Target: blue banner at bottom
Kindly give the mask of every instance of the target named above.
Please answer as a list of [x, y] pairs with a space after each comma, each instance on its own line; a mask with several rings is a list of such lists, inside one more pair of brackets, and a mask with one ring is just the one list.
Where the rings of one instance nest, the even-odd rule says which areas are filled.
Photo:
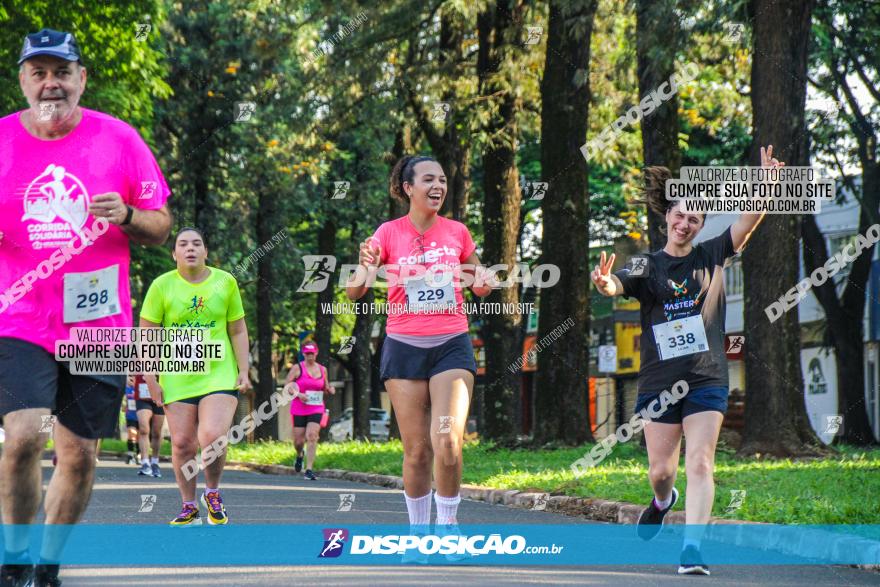
[[[306, 565], [356, 564], [379, 565], [424, 562], [435, 564], [514, 565], [629, 565], [678, 564], [684, 537], [700, 539], [702, 557], [707, 565], [743, 565], [880, 564], [880, 525], [789, 526], [766, 524], [689, 526], [668, 525], [649, 543], [637, 537], [636, 526], [595, 524], [571, 525], [461, 525], [457, 534], [429, 528], [427, 533], [412, 532], [409, 526], [377, 525], [240, 525], [181, 527], [138, 525], [3, 526], [3, 541], [27, 532], [33, 557], [39, 553], [42, 541], [58, 544], [67, 538], [61, 562], [66, 565]], [[197, 553], [211, 553], [208, 558]]]

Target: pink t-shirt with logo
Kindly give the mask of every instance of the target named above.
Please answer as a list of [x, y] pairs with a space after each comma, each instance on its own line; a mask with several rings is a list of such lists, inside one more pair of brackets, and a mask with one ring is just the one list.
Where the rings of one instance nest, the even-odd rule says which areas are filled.
[[[386, 331], [391, 334], [432, 335], [468, 332], [467, 316], [463, 311], [463, 297], [460, 285], [460, 265], [475, 251], [476, 247], [466, 226], [461, 223], [438, 215], [435, 222], [422, 236], [405, 215], [398, 219], [383, 223], [373, 236], [381, 246], [381, 260], [390, 281], [396, 277], [398, 282], [388, 288], [388, 301], [390, 305], [386, 327]], [[406, 290], [402, 283], [407, 278], [433, 274], [434, 278], [442, 282], [442, 274], [450, 272], [457, 278], [450, 280], [454, 294], [454, 308], [422, 312], [394, 311], [408, 303]], [[420, 297], [428, 297], [426, 303], [432, 303], [431, 289], [438, 290], [443, 288], [428, 287], [422, 292], [412, 292]]]
[[153, 210], [163, 207], [169, 195], [168, 187], [152, 153], [134, 128], [116, 118], [82, 108], [82, 119], [73, 131], [59, 140], [43, 140], [33, 137], [22, 125], [19, 112], [0, 119], [0, 233], [0, 337], [11, 337], [36, 344], [53, 353], [56, 340], [68, 338], [70, 327], [131, 327], [132, 313], [129, 280], [129, 237], [117, 226], [88, 214], [88, 203], [97, 193], [118, 192], [126, 203], [138, 209]]

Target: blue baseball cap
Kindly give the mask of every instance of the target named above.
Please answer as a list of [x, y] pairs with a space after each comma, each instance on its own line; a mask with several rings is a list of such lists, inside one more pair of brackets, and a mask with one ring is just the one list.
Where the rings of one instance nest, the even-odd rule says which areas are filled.
[[73, 34], [44, 28], [40, 32], [28, 34], [25, 38], [18, 62], [19, 66], [27, 59], [41, 55], [49, 55], [72, 61], [82, 62], [79, 48]]

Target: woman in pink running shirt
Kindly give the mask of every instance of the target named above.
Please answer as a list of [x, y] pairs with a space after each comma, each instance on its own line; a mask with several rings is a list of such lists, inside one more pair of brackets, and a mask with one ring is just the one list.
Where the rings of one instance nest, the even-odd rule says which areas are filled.
[[406, 156], [398, 162], [390, 175], [390, 195], [409, 203], [409, 214], [381, 225], [374, 235], [360, 245], [359, 263], [365, 268], [347, 282], [347, 295], [352, 301], [363, 297], [382, 264], [388, 283], [388, 316], [381, 360], [381, 378], [389, 395], [399, 424], [404, 450], [403, 473], [405, 496], [412, 532], [425, 534], [430, 523], [432, 467], [436, 483], [437, 533], [457, 533], [457, 512], [462, 471], [463, 435], [473, 388], [476, 365], [463, 308], [462, 285], [470, 286], [473, 293], [481, 297], [488, 295], [496, 283], [480, 265], [470, 233], [463, 224], [439, 215], [447, 190], [446, 177], [440, 164], [432, 157]]
[[306, 455], [306, 470], [304, 475], [307, 479], [317, 480], [312, 468], [315, 459], [321, 423], [325, 410], [324, 393], [336, 394], [329, 382], [326, 368], [315, 361], [319, 350], [315, 342], [308, 342], [303, 345], [302, 350], [305, 360], [293, 366], [288, 373], [285, 393], [291, 394], [293, 398], [291, 403], [290, 412], [293, 422], [294, 443], [297, 454], [294, 468], [296, 472], [301, 472], [303, 464], [303, 447], [307, 442]]

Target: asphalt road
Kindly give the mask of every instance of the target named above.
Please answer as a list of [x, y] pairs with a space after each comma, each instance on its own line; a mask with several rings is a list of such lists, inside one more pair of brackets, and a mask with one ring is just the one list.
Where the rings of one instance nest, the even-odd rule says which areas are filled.
[[[675, 566], [458, 566], [344, 566], [340, 565], [276, 566], [226, 566], [211, 560], [210, 553], [199, 549], [198, 541], [194, 541], [192, 567], [65, 566], [61, 576], [65, 586], [116, 586], [349, 585], [436, 585], [441, 584], [474, 585], [678, 585], [687, 582], [726, 586], [880, 585], [880, 574], [844, 566], [790, 566], [712, 566], [712, 577], [677, 576]], [[330, 526], [362, 524], [407, 524], [407, 516], [400, 491], [345, 481], [322, 479], [312, 482], [297, 476], [277, 476], [227, 469], [221, 486], [232, 524], [324, 524]], [[179, 496], [167, 463], [163, 465], [164, 478], [138, 477], [136, 467], [105, 458], [99, 466], [91, 502], [84, 516], [83, 524], [131, 524], [131, 542], [119, 548], [147, 548], [138, 541], [138, 524], [164, 524], [179, 511]], [[474, 524], [596, 524], [588, 521], [546, 512], [512, 508], [480, 502], [462, 501], [459, 518]], [[339, 512], [340, 494], [354, 494], [352, 511]], [[151, 512], [139, 512], [144, 494], [157, 496]], [[53, 466], [44, 460], [44, 478], [47, 482]]]

